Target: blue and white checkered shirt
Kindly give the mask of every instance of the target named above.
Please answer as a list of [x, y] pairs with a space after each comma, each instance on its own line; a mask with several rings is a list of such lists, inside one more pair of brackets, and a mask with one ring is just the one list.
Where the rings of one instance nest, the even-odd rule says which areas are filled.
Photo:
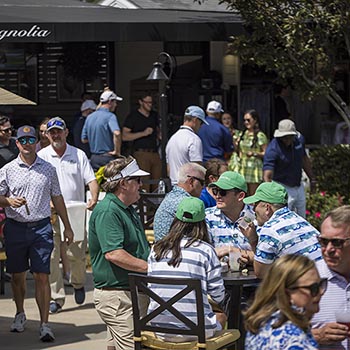
[[8, 197], [22, 197], [26, 198], [30, 214], [28, 216], [24, 205], [18, 208], [9, 207], [5, 208], [6, 216], [19, 222], [35, 222], [51, 216], [50, 204], [51, 196], [60, 196], [61, 192], [55, 168], [50, 164], [39, 157], [37, 157], [34, 163], [30, 166], [23, 162], [19, 155], [18, 157], [0, 169], [0, 195]]

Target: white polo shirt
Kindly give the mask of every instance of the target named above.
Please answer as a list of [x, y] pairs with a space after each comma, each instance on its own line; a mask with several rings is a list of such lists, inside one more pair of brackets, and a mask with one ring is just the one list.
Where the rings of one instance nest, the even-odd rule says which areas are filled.
[[56, 169], [63, 197], [65, 201], [85, 201], [85, 187], [87, 184], [95, 179], [95, 175], [86, 154], [81, 150], [68, 144], [66, 150], [62, 157], [59, 157], [51, 145], [48, 146], [38, 152], [38, 156], [53, 165]]
[[191, 128], [187, 126], [181, 126], [179, 130], [171, 137], [167, 144], [166, 149], [166, 160], [169, 167], [169, 175], [171, 179], [172, 184], [177, 184], [178, 180], [178, 169], [184, 164], [190, 162], [203, 162], [203, 151], [202, 142], [198, 135]]

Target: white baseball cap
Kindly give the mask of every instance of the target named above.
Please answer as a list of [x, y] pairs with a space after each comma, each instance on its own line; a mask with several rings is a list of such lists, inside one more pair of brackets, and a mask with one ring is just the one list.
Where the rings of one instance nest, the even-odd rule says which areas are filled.
[[124, 99], [121, 97], [116, 95], [113, 91], [107, 90], [102, 93], [100, 97], [100, 102], [105, 103], [111, 100], [114, 100], [121, 101]]
[[88, 109], [95, 110], [96, 110], [96, 106], [97, 107], [94, 101], [92, 100], [87, 100], [83, 102], [81, 106], [81, 112], [82, 112]]
[[210, 101], [207, 106], [207, 112], [214, 113], [223, 113], [224, 111], [220, 102], [216, 101]]

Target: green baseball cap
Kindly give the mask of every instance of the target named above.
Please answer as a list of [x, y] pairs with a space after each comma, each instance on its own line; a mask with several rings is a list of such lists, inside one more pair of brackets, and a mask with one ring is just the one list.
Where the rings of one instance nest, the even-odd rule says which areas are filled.
[[209, 184], [209, 187], [218, 187], [221, 189], [226, 190], [230, 190], [236, 188], [241, 190], [245, 192], [247, 192], [247, 185], [245, 179], [242, 175], [237, 172], [231, 171], [226, 171], [219, 177], [218, 181]]
[[244, 198], [243, 201], [246, 204], [250, 204], [255, 203], [261, 201], [273, 204], [286, 204], [288, 200], [288, 196], [287, 192], [283, 186], [276, 182], [265, 182], [259, 185], [254, 195]]
[[179, 204], [176, 213], [176, 218], [183, 222], [192, 223], [199, 222], [205, 219], [205, 211], [204, 202], [201, 200], [197, 198], [193, 197], [185, 197]]

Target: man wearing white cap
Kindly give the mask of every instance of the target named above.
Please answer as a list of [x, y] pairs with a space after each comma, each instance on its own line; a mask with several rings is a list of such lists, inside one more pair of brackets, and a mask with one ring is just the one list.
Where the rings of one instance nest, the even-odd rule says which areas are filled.
[[311, 162], [305, 151], [304, 138], [296, 129], [294, 122], [289, 119], [284, 119], [279, 122], [278, 127], [274, 133], [274, 137], [269, 144], [265, 152], [263, 165], [264, 181], [269, 182], [273, 180], [283, 185], [286, 189], [288, 193], [288, 207], [304, 218], [306, 215], [306, 203], [304, 187], [301, 182], [302, 168], [310, 179], [312, 186], [315, 181], [312, 171]]
[[233, 149], [233, 142], [232, 137], [230, 133], [226, 127], [220, 122], [220, 116], [224, 111], [220, 102], [212, 100], [214, 101], [209, 102], [207, 106], [207, 115], [206, 119], [209, 125], [204, 125], [199, 131], [199, 137], [201, 138], [203, 146], [203, 161], [207, 161], [213, 158], [217, 158], [225, 160], [225, 153], [228, 157], [232, 153]]
[[76, 122], [73, 128], [73, 132], [74, 146], [75, 146], [84, 151], [88, 158], [90, 158], [91, 154], [89, 144], [87, 143], [83, 143], [81, 140], [81, 135], [87, 116], [94, 112], [95, 111], [97, 106], [93, 100], [89, 99], [84, 101], [81, 106], [81, 114], [79, 118]]
[[101, 107], [96, 111], [90, 114], [85, 123], [82, 132], [81, 137], [82, 143], [89, 143], [91, 154], [90, 162], [95, 172], [102, 166], [105, 165], [116, 157], [120, 155], [121, 147], [121, 133], [117, 118], [114, 112], [117, 106], [117, 101], [122, 101], [123, 99], [110, 90], [105, 90], [100, 97]]
[[[92, 213], [89, 223], [89, 248], [94, 279], [94, 302], [97, 311], [107, 327], [108, 332], [108, 349], [114, 348], [118, 350], [134, 350], [132, 304], [127, 273], [132, 272], [147, 273], [147, 260], [150, 250], [140, 218], [133, 206], [140, 197], [139, 191], [142, 185], [142, 177], [150, 174], [140, 169], [135, 159], [120, 157], [107, 164], [104, 170], [104, 175], [107, 180], [103, 187], [107, 193], [104, 199], [98, 203]], [[149, 301], [145, 297], [140, 306], [145, 312]]]
[[185, 111], [183, 124], [180, 128], [169, 140], [166, 147], [166, 158], [168, 169], [168, 173], [170, 177], [172, 184], [177, 184], [178, 180], [178, 172], [181, 166], [189, 162], [197, 162], [201, 163], [203, 160], [203, 148], [201, 140], [197, 134], [203, 124], [209, 124], [205, 119], [205, 113], [199, 106], [189, 106]]

